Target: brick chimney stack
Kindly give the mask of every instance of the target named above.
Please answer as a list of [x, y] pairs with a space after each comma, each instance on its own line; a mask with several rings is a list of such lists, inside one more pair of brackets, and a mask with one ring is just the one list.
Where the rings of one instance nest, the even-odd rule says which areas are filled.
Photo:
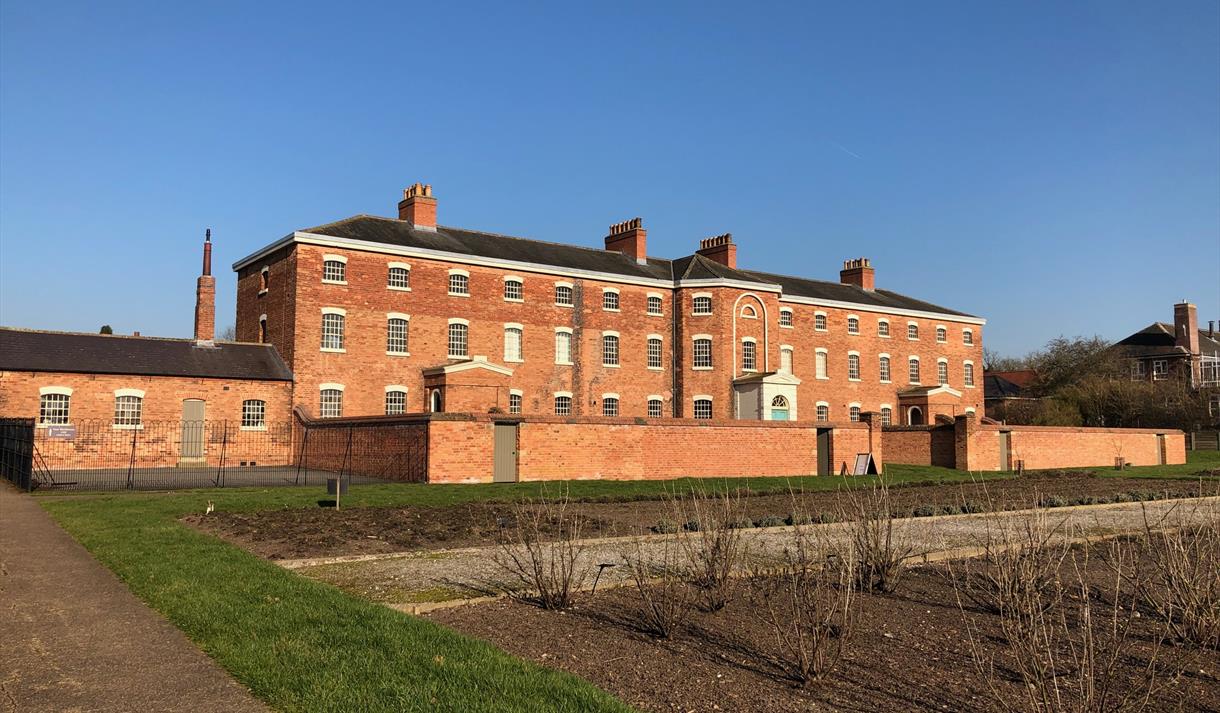
[[698, 254], [731, 268], [736, 269], [737, 265], [736, 256], [737, 251], [730, 232], [701, 240]]
[[194, 337], [197, 342], [213, 342], [215, 334], [215, 277], [211, 275], [211, 231], [207, 228], [203, 250], [203, 264], [202, 273], [197, 282], [194, 331]]
[[639, 217], [611, 225], [608, 234], [605, 238], [605, 250], [621, 252], [635, 259], [637, 263], [646, 264], [646, 238], [647, 232], [642, 223], [642, 219]]
[[868, 258], [859, 258], [844, 260], [843, 267], [840, 273], [840, 280], [842, 284], [855, 286], [868, 291], [875, 291], [875, 271]]
[[399, 219], [411, 223], [416, 229], [432, 231], [436, 231], [437, 200], [433, 197], [431, 185], [418, 183], [403, 190], [403, 199], [398, 203]]
[[1195, 305], [1183, 300], [1182, 302], [1174, 305], [1174, 315], [1175, 345], [1184, 348], [1192, 355], [1196, 355], [1200, 353], [1197, 313], [1197, 309]]

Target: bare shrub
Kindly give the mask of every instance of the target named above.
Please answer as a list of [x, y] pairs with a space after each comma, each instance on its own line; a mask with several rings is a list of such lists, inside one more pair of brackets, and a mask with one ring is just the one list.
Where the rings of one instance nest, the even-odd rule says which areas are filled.
[[587, 519], [572, 507], [566, 491], [555, 499], [544, 494], [537, 499], [525, 499], [513, 504], [514, 524], [501, 530], [497, 551], [492, 560], [523, 588], [512, 588], [509, 593], [525, 599], [532, 599], [545, 609], [565, 609], [571, 605], [573, 595], [585, 578], [589, 568], [583, 557], [585, 546], [581, 543]]
[[684, 529], [679, 533], [678, 541], [689, 563], [687, 570], [690, 583], [698, 589], [701, 595], [700, 606], [709, 611], [718, 611], [735, 597], [739, 579], [733, 576], [745, 558], [744, 532], [738, 525], [744, 519], [743, 496], [736, 492], [710, 493], [696, 486], [687, 496], [674, 496], [671, 502], [678, 522], [698, 522], [698, 529]]
[[822, 542], [816, 541], [811, 533], [794, 529], [791, 540], [774, 566], [754, 572], [750, 581], [754, 612], [773, 630], [776, 653], [772, 657], [792, 680], [805, 686], [825, 679], [834, 669], [852, 640], [856, 619], [855, 594], [853, 580], [856, 564], [850, 545], [841, 553], [834, 553]]
[[[1140, 558], [1135, 566], [1127, 570], [1118, 568], [1143, 604], [1165, 619], [1175, 640], [1207, 648], [1220, 648], [1220, 511], [1214, 500], [1188, 507], [1176, 505], [1157, 521], [1149, 521], [1148, 510], [1144, 508], [1144, 534], [1135, 543]], [[1205, 521], [1201, 524], [1193, 523], [1198, 515]]]
[[[1136, 713], [1147, 709], [1153, 696], [1174, 680], [1171, 667], [1163, 665], [1161, 637], [1155, 633], [1144, 645], [1152, 650], [1144, 661], [1137, 650], [1142, 641], [1133, 628], [1140, 620], [1137, 599], [1125, 588], [1119, 571], [1134, 557], [1130, 545], [1121, 542], [1111, 543], [1110, 558], [1121, 565], [1098, 585], [1091, 585], [1087, 574], [1093, 547], [1086, 545], [1067, 545], [1041, 512], [1032, 517], [1033, 525], [1009, 529], [1003, 540], [1009, 549], [995, 548], [987, 576], [971, 579], [966, 568], [955, 569], [953, 580], [975, 670], [990, 695], [993, 710], [1038, 713]], [[994, 639], [981, 633], [980, 621], [968, 615], [966, 603], [974, 590], [996, 614], [1001, 636]], [[1023, 574], [1040, 577], [1040, 586], [1015, 584]], [[1044, 544], [1048, 551], [1042, 554], [1026, 551]], [[998, 648], [987, 648], [992, 640]]]
[[660, 639], [669, 639], [686, 619], [694, 607], [697, 594], [693, 586], [689, 583], [687, 569], [689, 565], [680, 546], [671, 539], [667, 538], [649, 548], [637, 540], [632, 549], [624, 553], [623, 557], [640, 599], [638, 618], [641, 629]]
[[896, 590], [908, 566], [907, 561], [915, 552], [915, 547], [908, 537], [896, 532], [892, 503], [888, 485], [882, 477], [876, 483], [866, 488], [850, 488], [843, 490], [846, 506], [839, 518], [845, 523], [854, 553], [854, 565], [853, 580], [856, 587], [862, 591], [892, 592]]

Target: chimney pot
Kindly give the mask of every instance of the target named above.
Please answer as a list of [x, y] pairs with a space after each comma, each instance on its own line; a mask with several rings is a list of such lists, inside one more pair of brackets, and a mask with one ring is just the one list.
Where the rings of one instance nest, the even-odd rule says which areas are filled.
[[697, 253], [726, 266], [735, 269], [737, 265], [736, 256], [737, 250], [731, 232], [707, 238], [701, 240]]
[[437, 202], [433, 194], [431, 185], [417, 182], [403, 190], [403, 199], [398, 203], [399, 219], [411, 223], [414, 228], [422, 230], [435, 231], [437, 223], [436, 218]]
[[642, 218], [638, 217], [610, 225], [605, 240], [606, 250], [619, 252], [634, 258], [636, 262], [642, 264], [646, 263], [646, 238], [647, 232], [642, 223]]
[[868, 291], [873, 291], [875, 287], [875, 271], [869, 258], [845, 259], [840, 275], [840, 283], [848, 285], [852, 285]]

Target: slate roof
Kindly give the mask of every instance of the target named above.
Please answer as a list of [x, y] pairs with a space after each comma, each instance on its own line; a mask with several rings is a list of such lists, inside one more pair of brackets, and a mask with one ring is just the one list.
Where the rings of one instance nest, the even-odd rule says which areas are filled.
[[0, 370], [216, 378], [251, 380], [292, 381], [292, 374], [272, 345], [217, 341], [213, 347], [200, 347], [192, 340], [29, 330], [0, 327]]
[[[1180, 357], [1187, 355], [1186, 349], [1175, 344], [1175, 325], [1156, 322], [1118, 342], [1115, 346], [1119, 348], [1127, 355], [1133, 357], [1175, 356]], [[1220, 353], [1220, 330], [1209, 336], [1207, 330], [1199, 330], [1199, 343], [1201, 352], [1205, 354]]]
[[1022, 386], [1015, 383], [999, 373], [984, 375], [984, 396], [985, 400], [1016, 398], [1023, 398], [1024, 390]]
[[530, 263], [577, 270], [670, 281], [705, 279], [722, 279], [781, 286], [784, 295], [865, 305], [884, 309], [891, 308], [967, 317], [971, 315], [886, 290], [867, 291], [851, 285], [731, 268], [697, 254], [673, 260], [649, 257], [645, 264], [637, 263], [635, 259], [620, 253], [600, 249], [442, 226], [433, 231], [419, 230], [406, 221], [361, 214], [334, 222], [305, 229], [300, 232], [471, 256]]

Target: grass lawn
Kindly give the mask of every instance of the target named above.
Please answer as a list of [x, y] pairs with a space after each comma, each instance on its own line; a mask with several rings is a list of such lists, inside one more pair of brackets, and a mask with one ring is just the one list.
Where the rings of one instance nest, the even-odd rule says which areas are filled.
[[[231, 674], [276, 709], [291, 711], [417, 710], [440, 711], [622, 711], [627, 707], [582, 680], [520, 661], [491, 646], [459, 635], [438, 625], [361, 600], [289, 572], [219, 540], [183, 526], [176, 519], [190, 512], [202, 512], [209, 499], [222, 511], [316, 507], [324, 488], [282, 488], [40, 497], [41, 504], [71, 534], [129, 585], [131, 590], [174, 623]], [[575, 498], [660, 496], [674, 488], [690, 487], [694, 480], [662, 482], [572, 481], [564, 484], [462, 485], [355, 485], [344, 506], [412, 504], [441, 505], [468, 501], [512, 499], [565, 488]], [[708, 488], [748, 487], [755, 492], [786, 492], [790, 487], [807, 491], [840, 488], [842, 478], [813, 477], [786, 479], [721, 479], [705, 481]], [[1007, 478], [1011, 474], [972, 474], [939, 468], [890, 465], [887, 474], [893, 483], [960, 482], [980, 478]], [[1220, 453], [1192, 453], [1189, 465], [1131, 469], [1122, 473], [1128, 477], [1181, 477], [1205, 468], [1220, 467]], [[856, 478], [852, 485], [867, 485], [873, 478]]]

